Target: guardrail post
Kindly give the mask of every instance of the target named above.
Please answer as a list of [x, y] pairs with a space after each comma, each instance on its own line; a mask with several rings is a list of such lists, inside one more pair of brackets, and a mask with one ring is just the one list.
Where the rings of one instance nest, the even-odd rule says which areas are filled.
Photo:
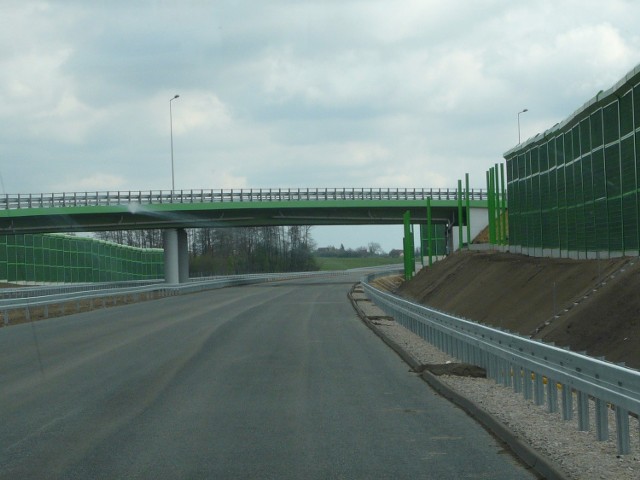
[[557, 412], [558, 408], [558, 394], [557, 396], [558, 387], [557, 382], [550, 378], [547, 378], [547, 405], [549, 413], [553, 413]]
[[630, 454], [630, 444], [629, 421], [629, 412], [622, 408], [615, 406], [616, 422], [616, 431], [617, 449], [619, 455]]
[[512, 365], [513, 387], [513, 391], [518, 394], [522, 392], [522, 370], [520, 366], [513, 364]]
[[563, 420], [567, 421], [573, 419], [573, 395], [572, 390], [570, 386], [565, 384], [561, 384], [562, 394], [562, 406]]
[[533, 396], [532, 372], [530, 369], [524, 368], [523, 384], [524, 388], [523, 389], [524, 398], [527, 400], [531, 400]]
[[578, 390], [577, 395], [578, 424], [578, 430], [583, 431], [589, 431], [589, 402], [588, 395]]
[[606, 403], [602, 400], [597, 398], [595, 401], [595, 410], [596, 432], [596, 436], [598, 441], [606, 441], [609, 439], [608, 422], [608, 408]]
[[502, 371], [503, 379], [503, 386], [506, 387], [510, 387], [511, 385], [512, 378], [511, 377], [511, 367], [509, 362], [504, 360], [501, 360]]
[[544, 404], [544, 386], [543, 377], [541, 374], [536, 372], [535, 374], [534, 381], [535, 388], [534, 391], [534, 401], [536, 405], [540, 406]]

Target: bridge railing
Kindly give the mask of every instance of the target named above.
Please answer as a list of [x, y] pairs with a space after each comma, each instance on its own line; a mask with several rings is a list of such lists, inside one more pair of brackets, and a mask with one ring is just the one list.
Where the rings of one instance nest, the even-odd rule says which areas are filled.
[[574, 404], [577, 411], [578, 430], [588, 431], [590, 422], [589, 403], [595, 405], [596, 439], [602, 441], [609, 439], [609, 409], [614, 410], [617, 448], [620, 454], [630, 454], [630, 414], [637, 417], [640, 413], [640, 372], [628, 368], [537, 341], [502, 330], [492, 328], [414, 303], [375, 288], [370, 283], [373, 279], [386, 274], [373, 274], [363, 278], [362, 283], [367, 296], [388, 315], [392, 316], [400, 324], [453, 357], [465, 362], [485, 368], [488, 377], [541, 406], [546, 404], [548, 412], [557, 412], [560, 400], [563, 421], [574, 419]]
[[[134, 204], [145, 205], [183, 203], [272, 202], [301, 201], [337, 201], [341, 200], [358, 201], [395, 201], [425, 200], [429, 197], [433, 200], [457, 200], [457, 189], [443, 188], [402, 189], [396, 188], [300, 188], [298, 189], [231, 189], [183, 190], [119, 191], [23, 194], [7, 194], [0, 197], [0, 209], [8, 210], [38, 208], [49, 208], [95, 206], [109, 206]], [[470, 189], [469, 194], [470, 201], [487, 200], [487, 191], [480, 189]]]

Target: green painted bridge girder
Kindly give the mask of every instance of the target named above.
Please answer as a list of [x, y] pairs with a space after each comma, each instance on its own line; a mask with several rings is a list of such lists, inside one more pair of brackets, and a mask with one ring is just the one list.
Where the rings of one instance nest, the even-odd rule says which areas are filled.
[[[225, 201], [207, 201], [202, 191], [186, 194], [182, 193], [152, 199], [148, 192], [127, 193], [95, 194], [70, 194], [15, 196], [0, 197], [0, 234], [67, 232], [167, 228], [180, 228], [315, 225], [350, 225], [403, 224], [403, 214], [409, 210], [413, 223], [427, 223], [426, 198], [431, 198], [432, 222], [459, 225], [458, 205], [455, 190], [438, 190], [432, 197], [433, 190], [395, 190], [382, 192], [390, 198], [371, 198], [379, 195], [379, 191], [370, 189], [331, 191], [337, 198], [330, 198], [325, 191], [320, 191], [325, 197], [319, 196], [316, 189], [312, 200], [308, 192], [293, 191], [300, 199], [291, 200], [292, 192], [278, 190], [279, 200], [262, 200], [266, 195], [260, 190], [260, 198], [254, 189], [248, 193], [234, 193]], [[487, 202], [483, 192], [477, 193], [469, 202], [470, 208], [487, 208]]]

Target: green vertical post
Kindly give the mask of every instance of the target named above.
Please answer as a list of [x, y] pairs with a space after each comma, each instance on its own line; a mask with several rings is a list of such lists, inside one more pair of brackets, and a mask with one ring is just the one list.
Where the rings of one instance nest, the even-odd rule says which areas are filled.
[[404, 260], [405, 280], [409, 280], [412, 278], [415, 264], [413, 251], [414, 247], [413, 237], [410, 220], [410, 212], [407, 210], [403, 216], [404, 224], [404, 239], [403, 243], [404, 251]]
[[463, 245], [463, 223], [462, 219], [463, 205], [462, 182], [459, 178], [458, 183], [457, 191], [458, 209], [458, 238], [459, 242], [458, 249], [461, 250]]
[[432, 219], [431, 203], [431, 199], [429, 196], [427, 199], [427, 234], [428, 260], [428, 265], [432, 266], [433, 262], [433, 258], [432, 239], [433, 234]]
[[489, 229], [489, 244], [495, 244], [495, 220], [494, 203], [493, 170], [489, 169], [487, 172], [487, 197]]
[[500, 234], [501, 230], [500, 226], [501, 220], [500, 204], [499, 191], [499, 178], [497, 164], [493, 168], [493, 198], [494, 206], [493, 208], [495, 221], [494, 226], [494, 234], [495, 244], [500, 244], [501, 242]]
[[502, 193], [501, 197], [503, 217], [502, 222], [502, 236], [503, 244], [506, 245], [507, 243], [507, 202], [506, 189], [505, 174], [504, 163], [500, 163], [500, 171], [502, 182]]
[[502, 221], [501, 217], [500, 188], [500, 179], [498, 173], [498, 164], [496, 163], [493, 168], [494, 182], [494, 194], [496, 225], [495, 224], [496, 236], [496, 244], [502, 244], [501, 232], [502, 233], [501, 225]]
[[470, 196], [469, 179], [469, 175], [467, 172], [465, 175], [465, 188], [466, 218], [467, 246], [468, 250], [472, 241], [471, 236], [470, 216], [471, 218], [470, 209]]
[[419, 230], [420, 246], [420, 250], [421, 264], [423, 268], [424, 266], [424, 224], [422, 223], [420, 224], [419, 225]]

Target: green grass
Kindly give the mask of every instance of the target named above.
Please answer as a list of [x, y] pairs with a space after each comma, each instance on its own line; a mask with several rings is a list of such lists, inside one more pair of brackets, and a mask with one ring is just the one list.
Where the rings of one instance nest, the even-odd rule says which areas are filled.
[[371, 267], [384, 265], [397, 264], [402, 264], [402, 258], [378, 257], [364, 257], [350, 258], [328, 257], [315, 257], [315, 258], [322, 271], [344, 270], [355, 268]]

